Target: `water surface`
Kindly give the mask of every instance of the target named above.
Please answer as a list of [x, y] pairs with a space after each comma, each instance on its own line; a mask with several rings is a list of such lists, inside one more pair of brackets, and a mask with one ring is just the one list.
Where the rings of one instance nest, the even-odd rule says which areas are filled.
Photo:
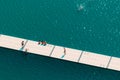
[[[34, 40], [46, 40], [48, 43], [72, 48], [77, 49], [89, 51], [112, 56], [120, 57], [120, 43], [119, 45], [120, 37], [120, 4], [120, 0], [0, 0], [0, 33], [18, 37]], [[19, 52], [11, 50], [5, 49], [1, 49], [0, 54], [1, 63], [0, 66], [0, 79], [7, 80], [27, 80], [25, 79], [34, 80], [41, 80], [39, 79], [45, 80], [49, 80], [47, 79], [54, 80], [89, 80], [120, 80], [120, 76], [119, 78], [120, 73], [115, 71], [107, 70], [99, 68], [84, 65], [80, 64], [53, 59], [31, 54], [26, 57], [24, 56], [22, 52]], [[113, 78], [115, 77], [116, 79]]]

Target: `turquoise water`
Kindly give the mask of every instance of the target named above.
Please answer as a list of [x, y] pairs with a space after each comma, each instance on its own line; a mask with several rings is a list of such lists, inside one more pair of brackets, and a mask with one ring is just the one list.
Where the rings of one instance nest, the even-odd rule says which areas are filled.
[[[20, 37], [33, 40], [46, 40], [48, 43], [67, 47], [83, 50], [94, 52], [107, 55], [113, 56], [120, 57], [120, 43], [119, 45], [120, 37], [120, 4], [120, 0], [0, 0], [0, 33], [18, 37]], [[19, 52], [11, 50], [1, 48], [0, 51], [0, 57], [1, 61], [0, 68], [0, 79], [3, 80], [38, 80], [73, 80], [120, 80], [120, 77], [117, 75], [120, 75], [120, 72], [93, 67], [75, 63], [64, 61], [49, 58], [30, 54], [26, 56], [23, 55], [23, 52]]]

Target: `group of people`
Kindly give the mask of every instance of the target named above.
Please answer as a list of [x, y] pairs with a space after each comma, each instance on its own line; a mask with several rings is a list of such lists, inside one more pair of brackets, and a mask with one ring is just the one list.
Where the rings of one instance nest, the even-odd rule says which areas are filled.
[[45, 45], [47, 45], [47, 42], [45, 41], [40, 41], [39, 39], [38, 44], [39, 45], [47, 46]]
[[[47, 42], [45, 41], [40, 41], [39, 39], [38, 44], [39, 45], [41, 45], [46, 46], [47, 44]], [[66, 54], [66, 48], [65, 47], [63, 53], [64, 53], [61, 58], [63, 58]], [[22, 48], [24, 48], [25, 44], [23, 40], [21, 43]], [[29, 51], [27, 50], [29, 49], [25, 49], [25, 52]]]
[[[47, 44], [47, 42], [45, 41], [40, 41], [39, 39], [38, 44], [39, 45], [41, 45], [46, 46]], [[24, 47], [25, 44], [23, 40], [21, 43], [22, 48], [23, 47]]]
[[[47, 44], [47, 42], [45, 41], [40, 41], [39, 39], [38, 44], [39, 45], [41, 45], [46, 46]], [[23, 49], [25, 46], [25, 42], [23, 40], [21, 43], [22, 48], [19, 50], [23, 50]], [[25, 52], [29, 51], [27, 50], [29, 49], [25, 49]]]

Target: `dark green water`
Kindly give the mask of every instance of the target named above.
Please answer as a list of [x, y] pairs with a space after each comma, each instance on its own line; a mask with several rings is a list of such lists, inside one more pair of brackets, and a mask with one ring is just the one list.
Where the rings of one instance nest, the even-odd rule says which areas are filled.
[[46, 57], [36, 55], [32, 54], [28, 54], [26, 57], [23, 52], [20, 52], [12, 50], [1, 48], [0, 49], [0, 62], [1, 60], [0, 69], [0, 80], [120, 80], [120, 72], [110, 70], [94, 67], [89, 66], [81, 64], [74, 63], [60, 60]]
[[[49, 43], [53, 44], [72, 48], [89, 51], [112, 56], [120, 57], [120, 43], [119, 45], [120, 37], [120, 0], [0, 0], [0, 33], [18, 37], [20, 37], [33, 40], [45, 40]], [[0, 51], [0, 57], [1, 61], [0, 68], [0, 79], [3, 80], [120, 80], [120, 77], [117, 75], [120, 75], [120, 72], [113, 71], [84, 65], [75, 63], [58, 60], [40, 56], [36, 55], [29, 54], [28, 56], [24, 56], [22, 52], [19, 52], [11, 50], [1, 48]], [[79, 8], [81, 5], [82, 9], [80, 11]]]

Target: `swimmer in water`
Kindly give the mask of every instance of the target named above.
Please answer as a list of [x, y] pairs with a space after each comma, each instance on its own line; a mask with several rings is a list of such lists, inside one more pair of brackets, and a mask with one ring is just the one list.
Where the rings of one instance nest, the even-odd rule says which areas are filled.
[[80, 11], [84, 9], [84, 7], [81, 3], [79, 6], [78, 4], [78, 11]]

